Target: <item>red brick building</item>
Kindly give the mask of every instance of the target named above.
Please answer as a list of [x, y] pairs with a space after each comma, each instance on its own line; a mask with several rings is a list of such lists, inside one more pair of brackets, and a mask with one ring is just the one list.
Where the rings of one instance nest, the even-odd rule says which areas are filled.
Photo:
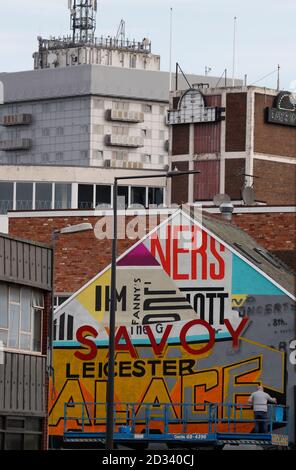
[[254, 185], [256, 200], [271, 205], [296, 205], [296, 106], [289, 92], [279, 92], [270, 89], [253, 87], [216, 88], [208, 88], [204, 86], [184, 91], [172, 92], [168, 122], [171, 126], [170, 139], [170, 158], [173, 169], [176, 165], [179, 170], [199, 170], [201, 174], [172, 180], [171, 202], [175, 203], [205, 201], [211, 200], [216, 193], [227, 193], [232, 200], [241, 200], [241, 190], [244, 185]]
[[[70, 211], [18, 212], [9, 212], [9, 232], [13, 235], [20, 235], [44, 243], [51, 243], [53, 230], [72, 225], [88, 222], [94, 227], [94, 231], [58, 235], [55, 244], [55, 293], [59, 303], [76, 291], [111, 262], [111, 239], [97, 239], [98, 224], [102, 223], [104, 215], [91, 210], [79, 211]], [[291, 208], [283, 207], [235, 207], [232, 223], [243, 229], [256, 240], [259, 244], [279, 257], [293, 269], [295, 265], [295, 245], [296, 235], [295, 214]], [[122, 218], [119, 224], [118, 256], [135, 243], [135, 238], [124, 237], [124, 230], [126, 226], [137, 236], [138, 231], [140, 239], [169, 215], [165, 210], [150, 211], [150, 218], [146, 217], [146, 225], [135, 227], [135, 211], [127, 211], [125, 220]], [[221, 217], [219, 209], [212, 206], [206, 209], [208, 213], [212, 213], [214, 217]], [[112, 214], [110, 210], [108, 220], [112, 224]]]

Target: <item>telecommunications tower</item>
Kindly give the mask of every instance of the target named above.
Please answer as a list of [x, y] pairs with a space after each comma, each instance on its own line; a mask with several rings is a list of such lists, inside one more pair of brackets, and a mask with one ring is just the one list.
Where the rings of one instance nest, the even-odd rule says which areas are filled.
[[97, 4], [97, 0], [68, 0], [68, 7], [71, 13], [71, 29], [73, 32], [73, 42], [84, 43], [93, 43], [95, 38]]

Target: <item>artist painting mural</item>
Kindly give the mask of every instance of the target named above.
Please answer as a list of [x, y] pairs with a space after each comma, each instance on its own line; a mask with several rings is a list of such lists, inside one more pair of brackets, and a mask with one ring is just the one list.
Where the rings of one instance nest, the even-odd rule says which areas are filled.
[[[181, 409], [173, 403], [202, 403], [206, 402], [245, 403], [259, 383], [282, 404], [290, 406], [290, 415], [294, 417], [294, 404], [295, 370], [289, 359], [289, 347], [295, 336], [295, 315], [293, 295], [275, 282], [250, 261], [210, 231], [206, 226], [194, 221], [180, 210], [119, 258], [117, 273], [117, 306], [115, 402], [139, 403], [138, 416], [140, 423], [143, 403], [155, 403], [155, 414], [159, 403], [172, 403], [171, 413], [177, 417]], [[110, 297], [110, 267], [107, 267], [56, 311], [54, 327], [54, 379], [51, 384], [49, 411], [49, 433], [56, 438], [63, 435], [64, 403], [76, 403], [105, 402], [108, 367], [108, 332]], [[195, 406], [187, 418], [192, 432], [204, 432], [205, 408]], [[97, 417], [105, 414], [105, 408], [98, 406], [95, 411]], [[78, 411], [74, 405], [67, 413], [77, 417]], [[293, 422], [290, 427], [290, 440], [294, 440]], [[250, 424], [242, 424], [251, 432], [254, 425]], [[85, 417], [90, 413], [89, 405], [85, 405]], [[90, 421], [88, 431], [94, 431], [94, 424]], [[245, 417], [251, 416], [252, 411], [245, 409]], [[72, 429], [80, 423], [73, 420]]]

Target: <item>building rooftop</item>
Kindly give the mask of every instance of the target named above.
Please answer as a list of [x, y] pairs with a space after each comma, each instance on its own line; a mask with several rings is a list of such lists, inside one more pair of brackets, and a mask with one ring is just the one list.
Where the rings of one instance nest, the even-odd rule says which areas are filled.
[[[81, 65], [74, 67], [27, 71], [11, 73], [0, 73], [0, 82], [3, 82], [4, 90], [4, 103], [13, 103], [27, 101], [62, 98], [78, 96], [95, 95], [164, 102], [169, 102], [169, 72], [132, 69], [100, 65]], [[220, 78], [196, 75], [187, 75], [188, 80], [192, 83], [207, 83], [211, 87], [215, 87]], [[179, 87], [184, 89], [188, 86], [181, 74], [179, 80]], [[242, 86], [242, 80], [236, 80], [236, 86]], [[176, 75], [173, 74], [173, 81]]]
[[[219, 217], [211, 215], [203, 210], [201, 219], [195, 216], [195, 219], [203, 224], [203, 226], [226, 243], [249, 262], [282, 287], [292, 295], [295, 296], [296, 287], [295, 284], [295, 277], [291, 269], [283, 262], [260, 245], [250, 236], [243, 230], [238, 227], [233, 223], [226, 221]], [[193, 213], [189, 209], [184, 211], [191, 214]]]

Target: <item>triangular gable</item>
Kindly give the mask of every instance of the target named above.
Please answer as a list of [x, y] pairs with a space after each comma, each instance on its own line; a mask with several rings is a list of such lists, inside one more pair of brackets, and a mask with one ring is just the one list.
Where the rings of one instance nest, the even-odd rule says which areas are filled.
[[[168, 226], [186, 225], [199, 227], [200, 233], [206, 233], [209, 237], [209, 244], [217, 244], [213, 251], [217, 251], [219, 244], [225, 253], [233, 258], [233, 265], [227, 267], [231, 272], [231, 278], [235, 273], [235, 278], [232, 282], [233, 290], [232, 295], [239, 293], [248, 294], [252, 294], [252, 292], [241, 292], [254, 287], [254, 279], [256, 284], [256, 291], [254, 290], [253, 294], [280, 295], [287, 295], [294, 300], [294, 296], [272, 279], [255, 265], [250, 261], [245, 258], [233, 248], [205, 227], [198, 221], [193, 219], [183, 211], [179, 209], [167, 219], [131, 247], [117, 259], [118, 272], [121, 268], [128, 267], [137, 267], [142, 268], [149, 267], [157, 270], [163, 267], [161, 261], [157, 256], [153, 256], [149, 248], [151, 244], [151, 240], [161, 234], [165, 234]], [[96, 281], [103, 276], [108, 284], [110, 280], [110, 264], [102, 271], [84, 285], [65, 302], [56, 309], [55, 315], [58, 316], [65, 308], [71, 302]], [[177, 287], [181, 286], [186, 293], [186, 280], [179, 281], [173, 280]], [[190, 241], [186, 240], [179, 247], [180, 251], [187, 249], [183, 247]], [[237, 274], [239, 269], [245, 273], [239, 280]], [[212, 282], [213, 286], [220, 282], [215, 279]], [[252, 281], [248, 281], [245, 277], [252, 276]], [[214, 271], [215, 270], [214, 261], [210, 262]], [[244, 286], [240, 287], [240, 282], [244, 282]], [[138, 255], [139, 263], [135, 264]], [[177, 273], [182, 277], [183, 272]], [[183, 256], [181, 252], [176, 256]], [[216, 261], [220, 255], [218, 254]], [[255, 276], [254, 270], [257, 274]]]

